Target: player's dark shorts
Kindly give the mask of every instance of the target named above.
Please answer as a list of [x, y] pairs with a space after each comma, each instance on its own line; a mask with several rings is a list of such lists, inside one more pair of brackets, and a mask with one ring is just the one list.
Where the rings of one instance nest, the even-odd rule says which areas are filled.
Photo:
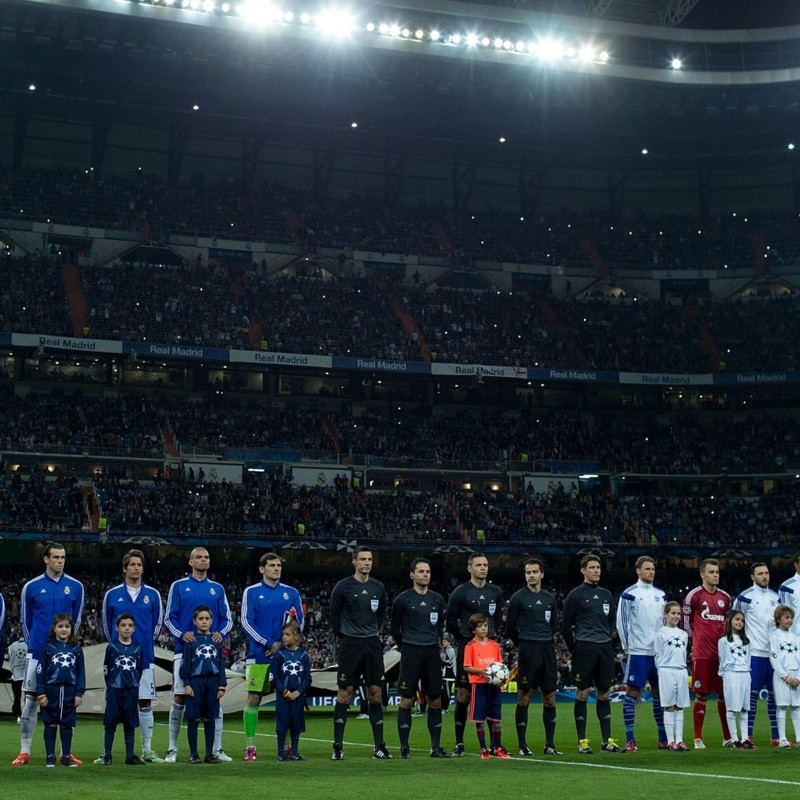
[[470, 640], [459, 640], [457, 648], [455, 673], [456, 677], [456, 689], [466, 689], [471, 691], [469, 677], [464, 668], [464, 656], [465, 648]]
[[573, 679], [578, 689], [587, 689], [593, 686], [601, 692], [607, 691], [613, 683], [615, 674], [615, 660], [613, 648], [610, 642], [602, 643], [583, 641], [576, 641], [572, 654], [572, 673]]
[[751, 656], [750, 664], [751, 682], [751, 688], [755, 690], [767, 689], [773, 691], [773, 669], [769, 657]]
[[185, 715], [187, 720], [205, 720], [216, 719], [219, 714], [220, 703], [217, 694], [219, 687], [219, 678], [213, 675], [204, 677], [194, 677], [185, 682], [193, 688], [194, 696], [185, 695]]
[[401, 697], [411, 698], [416, 695], [417, 687], [421, 685], [422, 693], [429, 697], [440, 697], [442, 687], [441, 664], [438, 645], [423, 645], [403, 644], [401, 648], [401, 655], [398, 688]]
[[342, 636], [340, 640], [338, 652], [337, 684], [339, 688], [355, 687], [362, 683], [367, 686], [381, 686], [384, 672], [383, 651], [379, 637], [362, 638]]
[[502, 699], [500, 687], [485, 683], [471, 683], [471, 698], [470, 721], [475, 722], [483, 722], [487, 720], [496, 721], [501, 720], [501, 711]]
[[707, 695], [713, 693], [720, 699], [723, 699], [723, 682], [722, 677], [718, 675], [719, 669], [719, 659], [698, 659], [692, 661], [692, 689], [697, 694]]
[[73, 686], [62, 687], [48, 686], [46, 692], [48, 704], [40, 709], [40, 714], [43, 724], [49, 726], [58, 725], [63, 727], [74, 728], [76, 724], [75, 689]]
[[558, 670], [557, 659], [552, 641], [537, 641], [523, 640], [519, 643], [517, 686], [520, 691], [527, 691], [538, 689], [545, 694], [554, 692], [557, 686]]
[[139, 726], [138, 701], [139, 687], [116, 688], [110, 687], [105, 690], [105, 709], [103, 721], [105, 727], [115, 728], [120, 723], [125, 727], [134, 728]]

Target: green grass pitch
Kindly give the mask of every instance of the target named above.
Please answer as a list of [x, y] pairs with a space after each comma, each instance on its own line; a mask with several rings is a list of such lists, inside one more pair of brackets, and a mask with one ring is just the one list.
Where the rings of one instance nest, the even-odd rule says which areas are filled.
[[[8, 716], [0, 720], [0, 775], [9, 781], [8, 792], [16, 785], [24, 786], [26, 798], [54, 796], [94, 800], [131, 800], [132, 796], [154, 800], [227, 798], [300, 797], [304, 800], [409, 800], [484, 797], [509, 798], [590, 798], [594, 800], [627, 798], [728, 800], [795, 797], [800, 788], [800, 749], [780, 750], [768, 746], [766, 710], [760, 707], [755, 740], [763, 745], [755, 752], [740, 752], [723, 749], [717, 714], [710, 715], [704, 733], [708, 750], [677, 753], [656, 750], [656, 738], [650, 705], [641, 706], [637, 715], [638, 753], [577, 755], [571, 704], [559, 703], [556, 742], [565, 755], [555, 758], [542, 756], [541, 706], [531, 706], [528, 743], [537, 756], [485, 762], [478, 758], [474, 728], [470, 724], [466, 737], [468, 755], [462, 759], [432, 760], [428, 757], [428, 737], [424, 718], [414, 718], [411, 759], [399, 760], [395, 713], [386, 712], [386, 739], [395, 758], [392, 762], [372, 760], [370, 722], [350, 716], [345, 735], [345, 761], [331, 762], [332, 710], [309, 712], [301, 749], [308, 762], [277, 763], [273, 713], [262, 710], [258, 731], [258, 762], [243, 763], [244, 742], [240, 715], [226, 716], [224, 746], [235, 762], [213, 766], [190, 766], [184, 733], [180, 742], [180, 761], [174, 765], [125, 766], [121, 728], [117, 733], [113, 766], [103, 767], [90, 763], [102, 751], [103, 731], [100, 718], [80, 717], [72, 750], [84, 761], [84, 767], [45, 769], [41, 722], [37, 728], [30, 765], [14, 769], [9, 764], [18, 750], [18, 726]], [[513, 756], [517, 748], [512, 706], [505, 705], [504, 743]], [[167, 737], [166, 718], [157, 721], [155, 746], [163, 756]], [[453, 715], [444, 716], [443, 745], [450, 750], [453, 742]], [[589, 735], [593, 745], [600, 745], [596, 718], [590, 705]], [[621, 704], [614, 704], [614, 730], [622, 741]], [[687, 709], [687, 734], [691, 733], [691, 714]]]

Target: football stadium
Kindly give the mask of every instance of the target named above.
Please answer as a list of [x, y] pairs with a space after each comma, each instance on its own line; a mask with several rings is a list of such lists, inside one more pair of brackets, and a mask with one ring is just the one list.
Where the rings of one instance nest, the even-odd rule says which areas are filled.
[[800, 714], [800, 6], [791, 0], [2, 0], [0, 18], [0, 769], [16, 787], [93, 799], [129, 798], [133, 776], [157, 796], [261, 791], [333, 800], [361, 791], [387, 800], [425, 794], [520, 793], [527, 784], [552, 797], [641, 793], [750, 798], [796, 791]]

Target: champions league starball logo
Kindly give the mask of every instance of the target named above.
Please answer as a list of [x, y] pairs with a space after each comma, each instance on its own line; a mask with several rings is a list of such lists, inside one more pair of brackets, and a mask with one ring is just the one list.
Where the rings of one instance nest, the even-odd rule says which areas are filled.
[[76, 658], [73, 652], [59, 652], [52, 659], [54, 664], [61, 668], [70, 668], [74, 666], [76, 662]]
[[283, 672], [291, 676], [298, 676], [302, 674], [303, 670], [301, 662], [297, 661], [288, 661], [283, 664]]
[[122, 671], [133, 671], [136, 667], [136, 661], [133, 657], [125, 655], [115, 658], [115, 666]]
[[196, 654], [199, 658], [206, 659], [212, 659], [216, 657], [216, 649], [211, 645], [204, 644], [197, 648]]

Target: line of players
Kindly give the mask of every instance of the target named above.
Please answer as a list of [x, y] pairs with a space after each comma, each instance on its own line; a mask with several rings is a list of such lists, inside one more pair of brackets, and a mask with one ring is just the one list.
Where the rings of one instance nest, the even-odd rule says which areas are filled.
[[[543, 702], [544, 754], [559, 755], [555, 742], [557, 663], [553, 639], [559, 628], [556, 598], [542, 587], [544, 568], [540, 559], [530, 558], [524, 565], [526, 585], [511, 597], [504, 627], [502, 590], [488, 581], [488, 558], [475, 552], [468, 559], [469, 580], [455, 588], [446, 604], [441, 595], [430, 590], [430, 562], [420, 558], [411, 567], [412, 587], [398, 596], [391, 611], [391, 632], [401, 651], [399, 730], [401, 757], [408, 757], [412, 708], [418, 685], [427, 697], [432, 758], [462, 756], [470, 702], [469, 678], [464, 668], [464, 650], [472, 638], [469, 621], [474, 614], [484, 614], [492, 639], [504, 632], [518, 647], [518, 702], [514, 716], [520, 755], [533, 755], [527, 744], [528, 711], [533, 690], [539, 689]], [[659, 700], [655, 642], [664, 620], [665, 594], [654, 587], [655, 562], [643, 555], [636, 563], [637, 582], [622, 593], [618, 605], [609, 591], [600, 587], [601, 561], [591, 554], [580, 561], [583, 581], [565, 600], [561, 631], [572, 656], [573, 678], [577, 688], [574, 714], [580, 753], [592, 753], [586, 733], [589, 689], [595, 687], [603, 751], [622, 751], [611, 735], [610, 692], [615, 670], [612, 636], [616, 627], [626, 658], [626, 694], [623, 704], [627, 751], [635, 751], [634, 718], [643, 687], [650, 685], [655, 699]], [[224, 586], [208, 578], [210, 559], [207, 549], [198, 546], [189, 555], [191, 574], [171, 584], [165, 614], [158, 592], [144, 583], [144, 553], [134, 549], [125, 554], [122, 564], [123, 582], [105, 593], [102, 624], [109, 643], [115, 640], [117, 619], [125, 612], [135, 621], [133, 640], [142, 648], [144, 668], [139, 688], [139, 725], [142, 731], [142, 760], [153, 764], [162, 761], [153, 750], [154, 641], [164, 623], [176, 641], [166, 763], [175, 763], [187, 692], [180, 670], [184, 650], [195, 641], [194, 613], [199, 606], [208, 607], [212, 620], [208, 634], [218, 644], [234, 625]], [[734, 601], [719, 586], [719, 563], [711, 558], [700, 563], [701, 584], [683, 600], [683, 627], [691, 644], [695, 748], [703, 749], [702, 730], [709, 693], [715, 692], [726, 746], [732, 745], [719, 670], [718, 642], [725, 632], [725, 618], [732, 607], [745, 617], [749, 637], [751, 682], [747, 738], [751, 743], [757, 698], [766, 689], [773, 744], [781, 744], [772, 681], [769, 638], [777, 623], [771, 618], [779, 604], [788, 606], [797, 621], [800, 608], [800, 552], [794, 558], [796, 574], [781, 586], [779, 595], [768, 588], [769, 570], [763, 562], [752, 566], [753, 585]], [[330, 614], [332, 627], [340, 639], [332, 759], [342, 760], [347, 712], [355, 685], [365, 684], [376, 759], [392, 758], [384, 741], [381, 687], [383, 656], [379, 630], [389, 610], [385, 586], [371, 576], [372, 552], [360, 547], [353, 555], [354, 575], [339, 582], [331, 593]], [[257, 760], [255, 738], [260, 702], [269, 688], [272, 656], [282, 647], [282, 627], [291, 620], [304, 627], [303, 606], [298, 590], [280, 582], [282, 565], [279, 555], [267, 552], [258, 562], [262, 580], [246, 589], [242, 599], [242, 625], [249, 639], [247, 674], [248, 704], [243, 714], [246, 742], [245, 761]], [[39, 706], [36, 693], [37, 670], [55, 614], [70, 614], [76, 629], [80, 626], [84, 596], [82, 583], [64, 573], [66, 553], [62, 544], [50, 543], [44, 553], [45, 573], [23, 586], [20, 623], [28, 650], [20, 752], [13, 765], [27, 765]], [[457, 644], [455, 723], [455, 747], [451, 755], [441, 747], [441, 665], [439, 649], [445, 625]], [[222, 708], [215, 719], [213, 754], [218, 761], [232, 760], [222, 747]], [[661, 747], [668, 746], [661, 702], [652, 703]], [[800, 690], [792, 692], [790, 708], [800, 707]], [[0, 595], [0, 623], [6, 612]]]

